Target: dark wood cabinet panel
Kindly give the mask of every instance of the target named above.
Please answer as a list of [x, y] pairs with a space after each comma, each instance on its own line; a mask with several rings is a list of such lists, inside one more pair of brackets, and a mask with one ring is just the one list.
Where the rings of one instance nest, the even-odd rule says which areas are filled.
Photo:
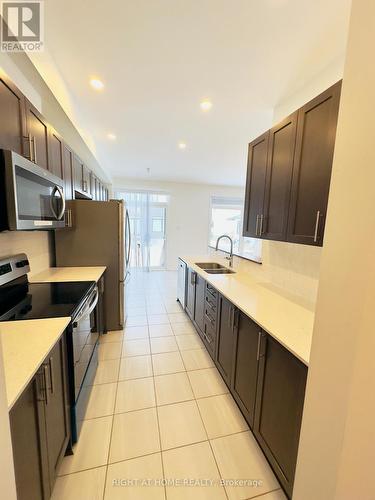
[[264, 336], [261, 343], [256, 408], [254, 431], [256, 437], [277, 475], [279, 480], [290, 497], [292, 492], [297, 456], [307, 374], [307, 367], [270, 336]]
[[235, 306], [228, 300], [222, 296], [219, 297], [219, 315], [220, 317], [218, 327], [218, 333], [216, 355], [217, 366], [227, 385], [230, 385], [232, 373], [233, 361], [233, 353], [235, 338]]
[[297, 124], [297, 111], [270, 130], [267, 165], [264, 210], [259, 223], [259, 230], [258, 234], [263, 238], [282, 241], [286, 239], [291, 183], [296, 136]]
[[298, 121], [296, 147], [294, 160], [292, 185], [289, 215], [287, 240], [292, 242], [319, 245], [323, 245], [323, 238], [333, 158], [341, 87], [340, 81], [300, 109], [298, 113]]
[[83, 165], [80, 159], [74, 153], [73, 155], [73, 182], [74, 190], [79, 192], [83, 192]]
[[24, 96], [0, 70], [0, 110], [1, 114], [0, 127], [0, 148], [11, 150], [26, 156], [30, 155], [29, 147], [24, 137], [25, 131]]
[[63, 336], [50, 353], [44, 365], [48, 375], [47, 379], [49, 386], [49, 396], [46, 402], [45, 411], [49, 466], [50, 485], [52, 490], [57, 474], [58, 467], [65, 453], [70, 437], [70, 426], [68, 402], [67, 369], [66, 359], [67, 359], [65, 336]]
[[73, 173], [73, 153], [69, 147], [64, 143], [63, 146], [63, 172], [64, 186], [65, 200], [74, 200]]
[[192, 270], [193, 269], [188, 268], [187, 271], [187, 290], [186, 311], [187, 313], [191, 319], [192, 320], [194, 320], [195, 310], [195, 285], [197, 273]]
[[91, 196], [90, 171], [83, 163], [82, 168], [82, 182], [83, 192], [88, 195]]
[[49, 170], [55, 175], [62, 179], [64, 178], [63, 155], [63, 142], [61, 138], [57, 133], [57, 132], [52, 129], [49, 136]]
[[232, 382], [232, 387], [233, 395], [248, 423], [251, 428], [253, 428], [254, 422], [257, 382], [258, 370], [258, 361], [260, 342], [260, 338], [262, 334], [260, 327], [243, 313], [237, 310], [236, 314], [238, 315], [235, 348]]
[[244, 225], [243, 232], [244, 236], [255, 237], [259, 236], [260, 219], [263, 214], [264, 197], [267, 163], [267, 158], [269, 138], [269, 130], [267, 132], [249, 144], [248, 151], [248, 156], [247, 175], [245, 201], [244, 214]]
[[40, 370], [27, 387], [9, 413], [13, 451], [14, 468], [18, 500], [40, 500], [43, 498], [49, 498], [50, 492], [48, 465], [48, 458], [45, 429], [45, 415], [44, 392], [42, 371]]
[[28, 135], [30, 135], [32, 148], [31, 153], [31, 160], [42, 168], [49, 170], [49, 153], [48, 149], [49, 135], [48, 125], [41, 113], [26, 99], [25, 100], [26, 126]]
[[198, 328], [200, 332], [204, 332], [204, 326], [205, 304], [205, 296], [206, 282], [201, 276], [197, 274], [196, 276], [195, 291], [195, 306], [194, 317], [195, 323]]

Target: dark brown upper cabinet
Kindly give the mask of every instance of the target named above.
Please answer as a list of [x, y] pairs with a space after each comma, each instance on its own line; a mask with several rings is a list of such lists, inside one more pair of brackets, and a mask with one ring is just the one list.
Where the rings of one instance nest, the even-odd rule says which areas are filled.
[[74, 154], [73, 159], [73, 175], [74, 183], [75, 197], [87, 198], [91, 198], [90, 173], [90, 172], [77, 155]]
[[25, 100], [26, 130], [26, 134], [28, 138], [30, 153], [30, 159], [35, 163], [44, 169], [49, 170], [49, 131], [47, 122], [38, 110], [26, 99]]
[[321, 246], [323, 242], [323, 238], [329, 191], [338, 115], [341, 86], [341, 80], [304, 106], [298, 113], [298, 124], [289, 215], [287, 240], [292, 242], [309, 244]]
[[243, 232], [244, 236], [322, 246], [324, 230], [334, 150], [341, 86], [340, 81], [249, 144]]
[[260, 216], [258, 235], [266, 239], [282, 241], [286, 239], [292, 174], [297, 128], [297, 111], [270, 130], [268, 149], [267, 167], [265, 185], [265, 194], [263, 211]]
[[266, 175], [269, 138], [270, 134], [268, 130], [267, 132], [249, 144], [248, 151], [247, 179], [246, 188], [244, 214], [244, 236], [255, 237], [260, 236], [261, 217], [263, 213], [264, 197]]
[[82, 184], [84, 193], [90, 196], [92, 195], [91, 188], [90, 170], [83, 164], [82, 167]]
[[63, 142], [63, 170], [64, 188], [65, 200], [74, 200], [73, 172], [73, 153], [71, 149]]
[[30, 154], [28, 141], [25, 140], [25, 129], [24, 96], [10, 80], [0, 71], [0, 108], [1, 112], [0, 129], [0, 148], [11, 150], [26, 156]]
[[49, 168], [50, 172], [62, 179], [64, 178], [63, 153], [63, 140], [54, 129], [50, 128], [49, 141]]

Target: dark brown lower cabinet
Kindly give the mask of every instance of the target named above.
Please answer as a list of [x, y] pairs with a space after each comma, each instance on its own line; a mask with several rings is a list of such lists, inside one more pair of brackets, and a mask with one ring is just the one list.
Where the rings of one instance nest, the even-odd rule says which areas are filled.
[[18, 500], [33, 500], [48, 499], [51, 494], [56, 478], [59, 465], [64, 455], [70, 439], [70, 423], [69, 416], [66, 341], [64, 334], [56, 344], [30, 383], [10, 411], [10, 421], [17, 493]]
[[258, 368], [259, 353], [261, 336], [264, 335], [259, 326], [241, 311], [237, 310], [236, 313], [238, 317], [237, 324], [238, 324], [235, 337], [234, 358], [231, 388], [234, 397], [250, 427], [253, 428], [254, 422], [256, 395], [257, 386]]
[[233, 359], [235, 336], [235, 320], [236, 316], [235, 306], [227, 299], [220, 295], [219, 302], [219, 316], [218, 333], [216, 353], [216, 364], [223, 378], [228, 386], [230, 386], [233, 367]]
[[258, 377], [255, 418], [255, 422], [253, 431], [263, 451], [273, 468], [286, 493], [291, 497], [292, 493], [297, 456], [307, 374], [307, 367], [269, 335], [262, 337]]

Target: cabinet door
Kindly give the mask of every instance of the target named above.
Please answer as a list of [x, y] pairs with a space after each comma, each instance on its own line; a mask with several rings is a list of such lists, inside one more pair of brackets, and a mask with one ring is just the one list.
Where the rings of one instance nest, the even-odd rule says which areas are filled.
[[79, 192], [82, 193], [83, 191], [83, 165], [79, 158], [74, 154], [73, 155], [73, 180], [74, 190]]
[[57, 473], [58, 467], [65, 453], [70, 437], [70, 425], [68, 405], [67, 358], [65, 336], [64, 334], [59, 341], [54, 347], [45, 361], [43, 366], [46, 371], [47, 391], [45, 410], [46, 429], [49, 465], [50, 486], [52, 491]]
[[259, 369], [254, 432], [258, 441], [281, 483], [291, 498], [292, 492], [297, 456], [307, 374], [307, 367], [293, 355], [270, 336], [263, 336], [262, 341]]
[[90, 196], [91, 195], [90, 182], [90, 170], [84, 165], [82, 165], [82, 171], [83, 189], [84, 193]]
[[267, 132], [249, 144], [245, 201], [244, 214], [244, 223], [243, 232], [244, 236], [255, 237], [260, 236], [259, 231], [260, 219], [263, 214], [264, 196], [267, 162], [267, 157], [269, 138], [269, 130]]
[[197, 327], [199, 328], [200, 332], [204, 332], [204, 325], [205, 303], [205, 294], [206, 282], [201, 276], [197, 274], [196, 277], [195, 300], [195, 304], [194, 319]]
[[295, 147], [297, 124], [297, 111], [270, 130], [268, 159], [267, 160], [266, 186], [265, 191], [264, 214], [259, 222], [259, 232], [262, 237], [267, 239], [285, 241], [287, 230], [288, 215], [292, 174]]
[[232, 392], [242, 412], [251, 428], [253, 428], [254, 422], [256, 392], [260, 343], [261, 330], [259, 326], [241, 311], [237, 311], [238, 316], [235, 348], [234, 363], [232, 381]]
[[227, 384], [230, 385], [232, 373], [235, 335], [234, 331], [235, 329], [235, 308], [232, 303], [225, 298], [221, 296], [219, 300], [220, 304], [219, 308], [220, 312], [220, 316], [218, 332], [216, 356], [217, 366]]
[[298, 121], [296, 147], [294, 160], [292, 185], [287, 237], [288, 241], [321, 246], [323, 242], [324, 229], [330, 182], [335, 141], [341, 86], [341, 81], [327, 90], [300, 109], [298, 113]]
[[66, 200], [70, 200], [74, 199], [73, 176], [73, 154], [69, 147], [65, 144], [63, 144], [63, 169], [64, 187], [64, 191]]
[[0, 148], [11, 150], [29, 157], [30, 152], [24, 139], [25, 131], [24, 96], [1, 71], [0, 73], [0, 108], [1, 112], [0, 129]]
[[21, 395], [9, 413], [12, 442], [14, 466], [17, 494], [17, 500], [38, 500], [50, 497], [50, 489], [48, 467], [48, 457], [45, 428], [45, 406], [44, 401], [45, 389], [43, 385], [43, 375], [40, 370]]
[[194, 320], [195, 310], [195, 286], [197, 273], [192, 270], [193, 269], [188, 268], [187, 273], [188, 273], [187, 278], [187, 296], [186, 311], [189, 316], [192, 320]]
[[32, 146], [31, 157], [32, 161], [44, 169], [49, 170], [49, 155], [48, 146], [49, 132], [47, 123], [43, 117], [35, 107], [25, 98], [26, 119], [27, 133], [30, 134]]
[[62, 179], [64, 178], [63, 155], [63, 142], [57, 132], [52, 129], [49, 136], [49, 151], [50, 155], [49, 162], [50, 172]]

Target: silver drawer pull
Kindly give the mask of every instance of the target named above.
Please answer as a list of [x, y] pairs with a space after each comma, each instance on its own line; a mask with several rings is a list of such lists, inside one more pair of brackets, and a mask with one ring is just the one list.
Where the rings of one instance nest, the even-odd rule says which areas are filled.
[[316, 214], [315, 230], [314, 233], [314, 242], [317, 242], [318, 240], [319, 227], [320, 217], [321, 212], [318, 210]]

